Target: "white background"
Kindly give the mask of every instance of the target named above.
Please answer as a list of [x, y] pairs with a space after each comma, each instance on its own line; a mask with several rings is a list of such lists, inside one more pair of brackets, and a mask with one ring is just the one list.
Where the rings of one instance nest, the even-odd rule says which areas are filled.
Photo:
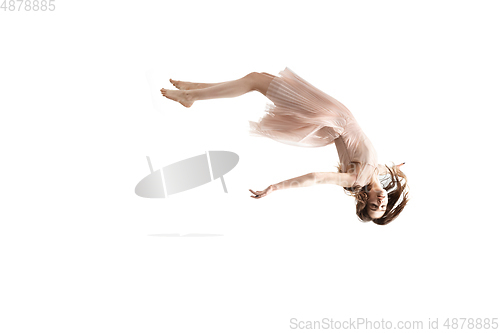
[[[498, 2], [492, 1], [81, 1], [55, 1], [55, 12], [0, 11], [1, 50], [0, 99], [1, 119], [0, 332], [290, 332], [290, 318], [301, 320], [365, 318], [375, 321], [421, 320], [455, 318], [492, 318], [499, 315], [497, 157], [500, 68]], [[189, 109], [159, 95], [160, 88], [174, 89], [168, 78], [197, 82], [218, 82], [236, 79], [256, 70], [278, 75], [286, 66], [348, 107], [377, 149], [380, 163], [404, 163], [412, 199], [398, 219], [386, 226], [358, 222], [353, 201], [340, 187], [323, 185], [279, 191], [256, 201], [247, 189], [262, 190], [274, 183], [315, 171], [334, 171], [338, 158], [334, 145], [318, 148], [295, 147], [248, 135], [248, 120], [258, 121], [268, 100], [257, 91], [232, 99], [198, 101]], [[240, 162], [226, 177], [227, 195], [218, 181], [164, 199], [145, 199], [134, 195], [135, 185], [149, 173], [148, 155], [155, 169], [209, 150], [228, 150], [239, 154]], [[210, 237], [163, 237], [169, 234], [193, 233], [223, 235]]]

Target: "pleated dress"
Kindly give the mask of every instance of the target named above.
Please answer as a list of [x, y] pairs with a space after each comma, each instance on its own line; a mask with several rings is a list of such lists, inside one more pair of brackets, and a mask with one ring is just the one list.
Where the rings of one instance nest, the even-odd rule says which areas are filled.
[[[378, 173], [378, 157], [374, 146], [362, 130], [351, 112], [341, 103], [334, 98], [323, 92], [300, 77], [287, 67], [282, 71], [271, 81], [266, 96], [273, 102], [266, 104], [265, 115], [256, 122], [250, 120], [250, 136], [266, 137], [285, 144], [302, 147], [321, 147], [335, 143], [341, 167], [341, 172], [353, 172], [357, 174], [355, 185], [365, 186], [369, 183], [374, 173]], [[359, 168], [353, 169], [353, 162], [361, 163]]]

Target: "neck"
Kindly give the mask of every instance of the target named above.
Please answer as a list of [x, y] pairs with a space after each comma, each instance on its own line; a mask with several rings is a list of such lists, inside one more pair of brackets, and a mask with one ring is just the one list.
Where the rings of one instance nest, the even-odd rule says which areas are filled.
[[371, 183], [370, 182], [372, 189], [377, 190], [382, 190], [383, 188], [378, 177], [378, 175], [374, 175], [372, 178]]

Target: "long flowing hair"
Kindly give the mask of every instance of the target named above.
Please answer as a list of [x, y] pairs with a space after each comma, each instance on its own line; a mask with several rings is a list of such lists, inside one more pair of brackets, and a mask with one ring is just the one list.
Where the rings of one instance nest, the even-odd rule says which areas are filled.
[[[367, 222], [372, 221], [379, 225], [386, 225], [398, 217], [410, 199], [408, 198], [409, 188], [406, 175], [393, 163], [391, 167], [385, 165], [389, 172], [388, 181], [381, 181], [383, 188], [388, 192], [388, 201], [386, 211], [382, 217], [377, 219], [372, 219], [368, 213], [368, 194], [372, 187], [370, 184], [363, 186], [357, 185], [353, 187], [343, 187], [345, 193], [350, 196], [354, 197], [356, 202], [356, 214], [361, 222]], [[351, 170], [359, 170], [360, 163], [356, 162], [351, 162], [350, 166]], [[343, 173], [340, 162], [337, 167], [339, 173]]]

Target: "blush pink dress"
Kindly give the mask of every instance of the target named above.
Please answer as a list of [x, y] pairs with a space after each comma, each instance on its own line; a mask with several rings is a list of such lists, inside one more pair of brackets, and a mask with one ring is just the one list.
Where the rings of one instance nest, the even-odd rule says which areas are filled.
[[362, 130], [351, 112], [340, 102], [313, 86], [287, 67], [282, 71], [271, 81], [266, 95], [274, 104], [267, 103], [265, 111], [267, 113], [256, 122], [250, 121], [250, 135], [267, 137], [279, 142], [300, 147], [321, 147], [335, 143], [339, 158], [342, 172], [348, 172], [351, 162], [359, 162], [361, 166], [359, 170], [354, 171], [357, 175], [355, 185], [365, 186], [369, 183], [374, 173], [378, 171], [378, 159], [376, 151], [371, 142]]

